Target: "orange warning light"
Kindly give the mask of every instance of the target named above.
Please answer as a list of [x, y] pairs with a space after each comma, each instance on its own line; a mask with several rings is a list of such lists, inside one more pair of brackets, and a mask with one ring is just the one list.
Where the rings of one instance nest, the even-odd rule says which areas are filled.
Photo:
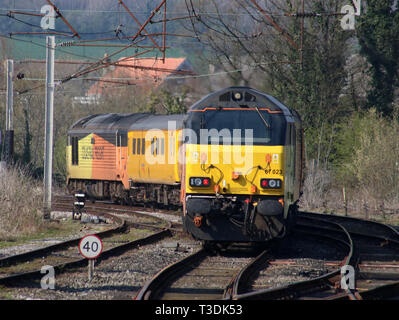
[[241, 174], [239, 173], [241, 172], [232, 172], [232, 180], [238, 180]]
[[194, 218], [194, 223], [196, 227], [200, 227], [202, 223], [203, 216], [197, 216], [195, 217]]

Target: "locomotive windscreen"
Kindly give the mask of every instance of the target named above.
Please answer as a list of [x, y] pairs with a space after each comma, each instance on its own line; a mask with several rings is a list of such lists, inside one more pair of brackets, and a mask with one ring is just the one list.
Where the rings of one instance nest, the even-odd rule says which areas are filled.
[[191, 137], [189, 132], [187, 133], [190, 137], [187, 142], [193, 143], [210, 144], [239, 144], [243, 145], [247, 144], [260, 145], [283, 145], [285, 140], [285, 130], [286, 122], [282, 113], [271, 113], [261, 107], [259, 108], [238, 109], [218, 108], [206, 108], [200, 112], [192, 112], [188, 118], [185, 127], [193, 130], [191, 134], [195, 134], [195, 138]]

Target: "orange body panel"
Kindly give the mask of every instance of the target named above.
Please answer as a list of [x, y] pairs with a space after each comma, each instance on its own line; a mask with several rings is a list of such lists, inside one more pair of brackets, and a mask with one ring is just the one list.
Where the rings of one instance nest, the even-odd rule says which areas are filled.
[[115, 180], [117, 175], [116, 164], [117, 154], [117, 150], [116, 146], [103, 138], [93, 133], [93, 138], [95, 143], [93, 145], [92, 175], [92, 179], [99, 180]]
[[93, 134], [94, 143], [92, 145], [93, 149], [92, 154], [92, 179], [97, 180], [122, 181], [126, 190], [128, 187], [128, 179], [126, 173], [127, 151], [127, 147], [123, 147], [115, 146], [115, 144], [108, 141], [99, 135]]

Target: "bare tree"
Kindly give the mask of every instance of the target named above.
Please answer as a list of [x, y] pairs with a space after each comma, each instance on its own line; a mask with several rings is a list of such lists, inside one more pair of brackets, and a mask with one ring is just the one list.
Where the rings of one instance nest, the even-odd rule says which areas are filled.
[[216, 65], [225, 71], [231, 84], [252, 85], [276, 95], [287, 104], [299, 111], [302, 116], [307, 132], [309, 157], [327, 163], [332, 152], [331, 142], [336, 133], [335, 124], [344, 113], [351, 111], [351, 106], [341, 104], [341, 97], [348, 78], [345, 68], [348, 49], [348, 39], [351, 35], [342, 30], [337, 15], [344, 1], [320, 0], [305, 3], [302, 8], [302, 0], [275, 0], [266, 2], [249, 0], [219, 1], [200, 1], [186, 0], [187, 11], [192, 15], [191, 21], [185, 23], [185, 27], [195, 33], [203, 44], [211, 53], [207, 62]]

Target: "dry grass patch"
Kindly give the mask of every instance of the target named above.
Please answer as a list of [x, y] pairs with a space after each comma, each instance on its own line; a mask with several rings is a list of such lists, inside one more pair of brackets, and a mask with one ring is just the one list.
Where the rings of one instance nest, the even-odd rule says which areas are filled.
[[41, 211], [43, 200], [43, 196], [41, 183], [34, 181], [26, 169], [18, 167], [0, 169], [0, 240], [10, 240], [40, 231], [43, 226]]

